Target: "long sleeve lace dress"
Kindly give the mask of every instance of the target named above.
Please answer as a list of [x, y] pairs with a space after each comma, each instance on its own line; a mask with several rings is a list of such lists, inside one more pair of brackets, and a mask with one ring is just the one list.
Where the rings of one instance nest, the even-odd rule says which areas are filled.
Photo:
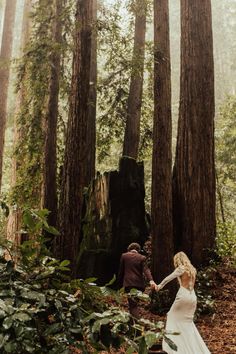
[[177, 352], [171, 349], [167, 343], [163, 339], [163, 350], [169, 354], [209, 354], [210, 352], [207, 347], [197, 329], [193, 321], [193, 319], [197, 304], [197, 298], [194, 289], [194, 284], [195, 280], [190, 277], [182, 266], [181, 266], [168, 276], [158, 285], [159, 289], [163, 288], [168, 283], [177, 277], [180, 285], [180, 286], [175, 299], [167, 315], [166, 331], [170, 331], [179, 332], [179, 335], [167, 335], [177, 346]]

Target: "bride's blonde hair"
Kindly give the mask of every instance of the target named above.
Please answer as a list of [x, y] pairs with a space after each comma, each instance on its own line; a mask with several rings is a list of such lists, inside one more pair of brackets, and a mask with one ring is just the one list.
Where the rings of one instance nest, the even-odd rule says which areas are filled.
[[190, 276], [195, 278], [196, 274], [196, 270], [185, 253], [181, 251], [182, 252], [178, 252], [174, 257], [174, 265], [176, 269], [178, 266], [182, 266], [188, 274]]

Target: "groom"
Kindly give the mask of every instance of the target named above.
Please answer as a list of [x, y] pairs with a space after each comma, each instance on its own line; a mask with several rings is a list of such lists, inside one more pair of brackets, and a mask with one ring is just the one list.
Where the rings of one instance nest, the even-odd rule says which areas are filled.
[[[118, 277], [119, 282], [122, 283], [123, 287], [125, 288], [125, 292], [130, 292], [131, 289], [134, 288], [141, 291], [145, 291], [145, 279], [147, 279], [150, 285], [153, 290], [157, 290], [158, 288], [156, 283], [154, 282], [150, 271], [146, 264], [146, 257], [140, 254], [141, 246], [137, 243], [131, 243], [128, 247], [126, 252], [121, 255], [119, 272]], [[139, 316], [138, 303], [136, 299], [131, 297], [128, 297], [129, 312], [133, 317], [138, 318]]]

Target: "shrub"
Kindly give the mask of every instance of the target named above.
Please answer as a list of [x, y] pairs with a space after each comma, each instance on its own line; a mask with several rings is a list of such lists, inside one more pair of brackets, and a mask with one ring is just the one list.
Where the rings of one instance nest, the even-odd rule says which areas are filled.
[[236, 224], [232, 222], [223, 223], [218, 222], [217, 229], [217, 240], [216, 238], [217, 246], [217, 251], [220, 257], [224, 258], [226, 257], [229, 259], [236, 265]]
[[[23, 354], [31, 353], [38, 354], [70, 354], [76, 347], [84, 353], [91, 353], [91, 348], [96, 352], [113, 347], [117, 349], [124, 345], [127, 349], [127, 353], [131, 354], [135, 351], [145, 354], [154, 343], [158, 342], [164, 337], [171, 347], [176, 350], [175, 344], [166, 337], [162, 322], [154, 323], [142, 320], [134, 321], [129, 314], [120, 307], [121, 299], [120, 293], [108, 288], [115, 279], [112, 279], [110, 283], [100, 287], [95, 284], [96, 279], [92, 278], [87, 280], [75, 279], [71, 281], [69, 274], [69, 261], [65, 260], [61, 262], [49, 256], [45, 244], [46, 240], [42, 233], [43, 229], [57, 236], [58, 232], [47, 224], [47, 210], [38, 211], [26, 209], [23, 214], [24, 227], [23, 231], [29, 235], [29, 240], [24, 242], [17, 250], [10, 242], [3, 238], [1, 244], [2, 249], [6, 251], [12, 259], [7, 261], [3, 258], [5, 251], [0, 259], [0, 354], [14, 353]], [[134, 292], [130, 295], [145, 297]], [[14, 262], [13, 258], [18, 260], [17, 266]], [[107, 299], [112, 299], [111, 303]]]

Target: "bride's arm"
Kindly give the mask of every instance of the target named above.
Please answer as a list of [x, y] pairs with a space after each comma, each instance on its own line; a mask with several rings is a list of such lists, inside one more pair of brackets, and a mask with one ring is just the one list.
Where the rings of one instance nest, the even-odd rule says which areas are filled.
[[164, 278], [160, 284], [158, 284], [158, 290], [162, 289], [165, 285], [174, 279], [180, 277], [185, 271], [186, 270], [182, 267], [179, 267], [177, 268], [169, 275], [165, 278]]

